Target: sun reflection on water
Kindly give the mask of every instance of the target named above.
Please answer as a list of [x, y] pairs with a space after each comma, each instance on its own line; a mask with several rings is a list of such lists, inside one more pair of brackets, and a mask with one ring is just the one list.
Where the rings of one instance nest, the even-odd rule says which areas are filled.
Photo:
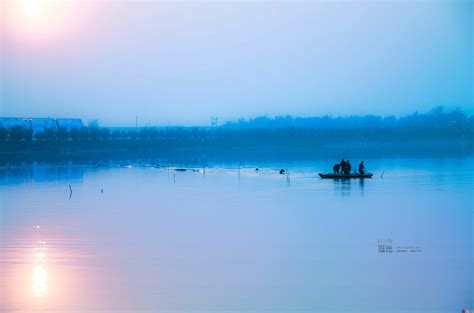
[[[31, 286], [34, 297], [45, 297], [48, 293], [48, 288], [47, 271], [45, 266], [47, 258], [46, 251], [46, 242], [39, 240], [37, 245], [34, 249], [33, 260], [34, 258], [34, 263], [32, 273]], [[39, 229], [39, 227], [36, 228]]]

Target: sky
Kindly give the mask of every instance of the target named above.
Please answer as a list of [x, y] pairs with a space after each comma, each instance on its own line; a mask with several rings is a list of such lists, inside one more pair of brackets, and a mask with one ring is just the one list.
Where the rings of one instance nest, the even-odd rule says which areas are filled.
[[97, 119], [102, 126], [133, 126], [137, 116], [139, 125], [210, 125], [212, 116], [217, 116], [219, 123], [244, 117], [285, 115], [302, 116], [367, 114], [402, 115], [416, 111], [425, 112], [440, 104], [450, 108], [459, 107], [470, 114], [474, 114], [474, 5], [472, 1], [322, 1], [274, 2], [268, 1], [160, 2], [156, 1], [0, 0], [0, 116], [45, 117], [80, 117], [86, 122]]

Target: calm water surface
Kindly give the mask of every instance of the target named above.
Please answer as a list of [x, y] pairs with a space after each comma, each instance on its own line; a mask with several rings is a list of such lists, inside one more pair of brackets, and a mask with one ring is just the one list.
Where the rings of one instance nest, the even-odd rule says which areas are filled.
[[[461, 308], [474, 308], [474, 199], [474, 158], [456, 159], [384, 159], [368, 161], [367, 167], [377, 175], [371, 180], [321, 180], [316, 173], [330, 168], [331, 164], [316, 163], [260, 164], [261, 170], [224, 165], [197, 171], [179, 172], [166, 168], [136, 167], [36, 166], [0, 169], [0, 312], [174, 312], [178, 311], [249, 312], [273, 311], [284, 312], [460, 312]], [[277, 174], [280, 167], [289, 168], [289, 175]]]

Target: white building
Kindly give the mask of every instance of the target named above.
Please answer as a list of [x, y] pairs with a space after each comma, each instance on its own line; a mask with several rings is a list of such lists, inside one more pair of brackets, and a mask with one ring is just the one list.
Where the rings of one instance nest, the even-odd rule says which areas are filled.
[[83, 127], [83, 123], [81, 119], [77, 118], [57, 118], [56, 121], [57, 127], [66, 129], [69, 131], [75, 129], [80, 129]]
[[31, 127], [30, 122], [30, 120], [26, 118], [25, 118], [4, 117], [0, 118], [0, 127], [6, 128], [10, 128], [15, 126], [19, 126], [25, 128], [29, 128]]
[[30, 121], [31, 128], [33, 132], [33, 135], [44, 131], [48, 129], [52, 129], [54, 131], [58, 130], [57, 129], [57, 124], [55, 120], [56, 119], [48, 118], [31, 118]]
[[48, 129], [53, 129], [51, 130], [56, 131], [60, 128], [64, 128], [69, 131], [73, 129], [79, 129], [83, 127], [83, 123], [81, 119], [77, 118], [59, 118], [55, 119], [51, 118], [26, 118], [4, 117], [0, 117], [0, 127], [6, 128], [10, 128], [16, 126], [20, 126], [24, 128], [32, 129], [34, 135], [44, 131]]

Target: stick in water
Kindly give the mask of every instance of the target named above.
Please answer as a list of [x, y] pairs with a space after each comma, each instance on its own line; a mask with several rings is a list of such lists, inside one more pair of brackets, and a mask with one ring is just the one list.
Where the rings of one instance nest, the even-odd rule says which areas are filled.
[[383, 179], [384, 171], [383, 171], [381, 175], [382, 180]]
[[72, 190], [71, 184], [70, 186], [69, 184], [70, 195], [69, 199], [71, 199], [73, 191]]

